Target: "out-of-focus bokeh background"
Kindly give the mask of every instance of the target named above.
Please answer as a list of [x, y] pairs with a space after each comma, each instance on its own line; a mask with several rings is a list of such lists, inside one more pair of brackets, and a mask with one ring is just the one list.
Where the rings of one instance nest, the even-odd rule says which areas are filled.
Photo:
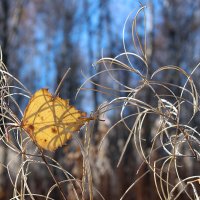
[[[116, 1], [112, 0], [58, 0], [54, 1], [40, 0], [0, 0], [0, 43], [3, 54], [3, 60], [9, 71], [17, 78], [33, 93], [38, 89], [48, 87], [53, 93], [69, 66], [71, 70], [64, 82], [60, 94], [64, 98], [68, 98], [72, 104], [89, 113], [95, 110], [105, 100], [101, 93], [96, 93], [91, 90], [81, 92], [75, 100], [77, 89], [85, 79], [82, 74], [89, 77], [99, 70], [91, 65], [103, 56], [114, 57], [124, 52], [123, 43], [123, 37], [128, 51], [136, 53], [132, 38], [131, 23], [141, 5], [138, 1], [132, 0], [128, 1], [120, 0]], [[146, 14], [146, 28], [144, 24], [144, 15], [139, 15], [137, 23], [138, 33], [143, 41], [146, 31], [147, 37], [149, 64], [152, 70], [165, 65], [175, 65], [180, 66], [187, 71], [191, 71], [200, 61], [200, 0], [150, 0], [141, 3], [147, 5]], [[102, 155], [102, 159], [97, 163], [92, 163], [99, 165], [99, 172], [93, 178], [105, 199], [118, 199], [126, 190], [136, 178], [136, 173], [142, 162], [138, 157], [132, 143], [128, 148], [120, 166], [116, 168], [123, 143], [127, 137], [127, 130], [120, 125], [113, 130], [111, 141]], [[147, 175], [128, 193], [125, 199], [145, 200], [150, 199], [159, 199], [156, 194], [152, 177]], [[46, 172], [37, 168], [33, 169], [40, 172], [35, 173], [30, 184], [34, 191], [45, 194], [52, 183]], [[80, 154], [70, 154], [66, 155], [64, 151], [59, 150], [54, 154], [57, 160], [68, 163], [68, 170], [78, 177], [80, 173], [78, 167], [81, 162]], [[0, 200], [8, 199], [14, 188], [9, 181], [7, 172], [2, 167], [0, 181]], [[102, 127], [94, 130], [102, 137], [117, 117], [111, 113]], [[159, 76], [170, 83], [178, 85], [181, 81], [181, 76], [177, 73], [171, 72]], [[120, 73], [120, 81], [124, 84], [137, 84], [133, 76], [126, 73]], [[1, 158], [2, 163], [8, 162], [9, 153], [2, 149]], [[154, 128], [152, 121], [147, 121], [146, 132], [150, 132]], [[26, 103], [22, 97], [18, 97], [17, 101], [24, 110]], [[191, 165], [185, 173], [192, 174], [198, 166]], [[193, 77], [197, 82], [197, 90], [200, 86], [198, 70]], [[107, 76], [95, 80], [100, 84], [106, 81]], [[194, 126], [198, 127], [200, 122], [198, 118], [193, 119]], [[123, 29], [126, 18], [132, 12], [130, 16], [123, 34]], [[145, 97], [148, 102], [152, 101], [152, 96], [147, 93]], [[93, 155], [97, 152], [94, 148]]]

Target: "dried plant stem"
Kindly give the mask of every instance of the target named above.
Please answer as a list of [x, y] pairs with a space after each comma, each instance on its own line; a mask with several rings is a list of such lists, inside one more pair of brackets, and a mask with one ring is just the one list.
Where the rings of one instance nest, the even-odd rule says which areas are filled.
[[49, 164], [46, 159], [44, 155], [44, 154], [43, 150], [39, 149], [41, 153], [41, 157], [45, 164], [50, 174], [57, 186], [63, 199], [66, 200], [67, 200], [66, 196], [65, 196], [64, 192], [63, 192], [59, 182], [57, 180], [53, 174], [52, 170], [50, 168]]
[[62, 78], [58, 86], [57, 87], [56, 91], [55, 91], [54, 95], [57, 96], [60, 90], [64, 80], [71, 69], [70, 67], [65, 73]]

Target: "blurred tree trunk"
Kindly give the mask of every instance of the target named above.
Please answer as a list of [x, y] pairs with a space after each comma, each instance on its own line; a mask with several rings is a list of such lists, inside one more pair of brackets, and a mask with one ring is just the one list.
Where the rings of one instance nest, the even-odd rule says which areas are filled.
[[[19, 67], [12, 67], [17, 64], [15, 63], [16, 64], [11, 63], [10, 59], [12, 56], [12, 63], [14, 60], [18, 60], [16, 51], [13, 44], [17, 42], [12, 38], [16, 38], [17, 34], [18, 26], [20, 20], [22, 8], [23, 6], [23, 0], [18, 0], [14, 2], [16, 6], [14, 8], [14, 16], [10, 15], [10, 12], [12, 4], [13, 3], [8, 0], [1, 0], [0, 3], [0, 13], [1, 11], [0, 18], [0, 43], [2, 51], [3, 57], [3, 62], [11, 73], [15, 75], [19, 73]], [[2, 170], [0, 186], [0, 199], [9, 199], [11, 194], [12, 193], [8, 192], [11, 188], [11, 184], [9, 179], [8, 176], [7, 169], [3, 167]], [[8, 147], [1, 142], [1, 143], [3, 150], [2, 155], [3, 159], [3, 164], [7, 165], [8, 159]], [[4, 134], [5, 132], [3, 125], [2, 127], [1, 125], [1, 129]], [[14, 112], [16, 111], [15, 109]]]
[[[88, 59], [89, 71], [89, 75], [92, 76], [93, 74], [94, 69], [91, 67], [95, 60], [100, 58], [96, 58], [96, 56], [94, 52], [95, 50], [94, 46], [95, 38], [95, 34], [98, 33], [97, 38], [98, 36], [98, 42], [100, 42], [100, 44], [96, 43], [98, 47], [96, 48], [99, 49], [99, 44], [101, 47], [101, 42], [99, 34], [100, 34], [102, 30], [99, 29], [99, 26], [101, 26], [100, 18], [99, 16], [98, 23], [98, 27], [96, 27], [94, 21], [92, 20], [93, 18], [94, 13], [92, 9], [91, 8], [91, 4], [90, 0], [85, 0], [84, 3], [85, 21], [86, 25], [87, 39], [87, 47]], [[97, 89], [98, 91], [98, 86], [94, 84], [92, 84], [92, 96], [94, 104], [94, 109], [95, 111], [98, 107], [98, 94]], [[96, 120], [94, 124], [93, 132], [96, 133], [98, 128], [98, 121]], [[92, 80], [97, 84], [99, 84], [99, 76], [97, 76]], [[97, 68], [95, 73], [96, 73], [100, 70]], [[99, 5], [98, 10], [100, 7]], [[99, 3], [100, 4], [98, 1], [97, 4]], [[100, 9], [99, 12], [101, 12]], [[96, 29], [98, 30], [95, 30]]]
[[[146, 52], [146, 59], [148, 64], [149, 70], [148, 78], [151, 78], [150, 77], [155, 69], [154, 68], [155, 45], [155, 20], [154, 1], [152, 0], [149, 2], [149, 6], [145, 12], [148, 12], [148, 29], [146, 30], [147, 38], [147, 48], [145, 54]], [[136, 199], [139, 200], [159, 199], [157, 193], [156, 195], [156, 190], [152, 173], [148, 173], [136, 184], [135, 191]], [[151, 142], [152, 138], [152, 134], [151, 134], [153, 126], [151, 114], [147, 114], [143, 123], [143, 129], [142, 133], [143, 133], [145, 139], [144, 150], [145, 155], [148, 155], [152, 144]], [[144, 102], [150, 105], [152, 104], [152, 99], [153, 97], [152, 92], [148, 87], [145, 91]], [[143, 164], [139, 171], [138, 177], [143, 175], [149, 169], [147, 165]]]
[[[169, 65], [175, 65], [180, 67], [184, 63], [186, 64], [191, 62], [191, 56], [189, 50], [190, 43], [187, 43], [190, 41], [190, 37], [195, 30], [200, 25], [199, 20], [195, 20], [195, 12], [198, 8], [198, 1], [189, 1], [184, 4], [180, 1], [176, 0], [167, 0], [162, 2], [163, 23], [161, 29], [163, 35], [165, 36], [166, 40], [165, 42], [167, 53], [166, 59], [163, 59], [163, 61]], [[165, 79], [167, 82], [172, 83], [177, 85], [181, 85], [181, 80], [180, 73], [176, 71], [170, 71], [167, 75]], [[176, 88], [178, 89], [174, 92], [178, 95], [180, 94], [180, 89]], [[185, 12], [182, 11], [185, 10]], [[188, 56], [189, 53], [189, 58]]]
[[[87, 45], [88, 59], [89, 66], [92, 66], [93, 63], [98, 60], [102, 57], [101, 52], [102, 54], [103, 45], [103, 41], [106, 40], [104, 35], [106, 35], [106, 29], [108, 35], [108, 27], [112, 24], [105, 24], [108, 18], [109, 14], [107, 13], [109, 4], [109, 1], [102, 0], [98, 0], [95, 5], [96, 5], [96, 10], [98, 10], [98, 18], [96, 23], [93, 19], [93, 18], [96, 11], [92, 10], [95, 8], [92, 8], [90, 0], [85, 0], [84, 3], [85, 19], [87, 35], [88, 35], [87, 41]], [[99, 75], [94, 77], [92, 81], [96, 84], [92, 84], [92, 94], [94, 105], [94, 110], [98, 109], [99, 103], [99, 98], [98, 85], [101, 84], [101, 76]], [[98, 121], [96, 121], [93, 130], [95, 134], [98, 130]], [[102, 66], [98, 65], [96, 69], [95, 74], [96, 74], [101, 71]], [[93, 75], [93, 71], [94, 71], [92, 67], [90, 67], [89, 71], [91, 77]], [[105, 78], [102, 80], [106, 82]], [[94, 42], [95, 44], [97, 46], [94, 46]], [[103, 25], [107, 25], [106, 27]]]
[[[75, 95], [79, 86], [80, 80], [80, 68], [78, 68], [82, 65], [78, 49], [78, 44], [75, 43], [74, 36], [73, 32], [76, 25], [80, 25], [81, 24], [76, 24], [77, 22], [75, 18], [75, 17], [77, 6], [76, 2], [74, 1], [65, 0], [60, 11], [60, 18], [62, 25], [61, 29], [63, 36], [63, 40], [60, 53], [57, 57], [57, 84], [58, 86], [60, 82], [68, 68], [71, 68], [61, 87], [59, 91], [60, 96], [61, 96], [70, 100], [70, 104], [73, 105], [75, 104]], [[62, 149], [58, 149], [55, 153], [54, 155], [54, 159], [61, 163], [63, 162], [61, 162], [64, 156], [64, 153]], [[54, 174], [58, 180], [62, 179], [62, 175], [58, 170], [54, 169]], [[60, 195], [58, 190], [56, 190], [53, 194], [53, 198], [57, 199], [59, 195]], [[80, 95], [78, 100], [78, 103], [80, 103]], [[69, 166], [67, 166], [68, 170]]]
[[[1, 15], [0, 25], [2, 28], [0, 32], [1, 45], [3, 56], [3, 61], [6, 66], [7, 66], [8, 60], [8, 38], [9, 34], [8, 31], [9, 13], [9, 1], [7, 0], [2, 0], [0, 5], [2, 14]], [[5, 168], [1, 166], [2, 168], [0, 176], [1, 181], [0, 184], [0, 199], [9, 199], [9, 194], [7, 191], [7, 187], [10, 187], [8, 176], [6, 168]], [[2, 156], [3, 158], [3, 164], [5, 164], [7, 163], [8, 153], [8, 147], [1, 142], [1, 143], [3, 150]], [[5, 132], [3, 125], [2, 127], [1, 125], [1, 129], [4, 134]]]
[[[9, 1], [5, 0], [1, 1], [2, 14], [0, 24], [2, 27], [2, 31], [0, 32], [1, 38], [1, 45], [3, 56], [3, 61], [6, 66], [7, 66], [8, 62], [8, 39], [9, 34], [8, 30], [9, 14]], [[7, 169], [1, 166], [2, 168], [0, 192], [0, 199], [9, 199], [10, 195], [7, 191], [7, 187], [9, 188], [10, 186], [7, 171]], [[3, 155], [3, 162], [5, 165], [8, 161], [7, 162], [8, 156], [8, 147], [1, 142], [1, 143], [3, 150], [2, 157]], [[5, 133], [5, 130], [3, 126], [1, 126], [2, 132]]]
[[9, 1], [7, 0], [3, 0], [0, 2], [1, 4], [1, 10], [2, 14], [1, 17], [0, 24], [2, 28], [0, 34], [1, 43], [1, 47], [3, 52], [3, 61], [6, 66], [7, 66], [8, 60], [8, 44], [9, 36], [8, 38], [9, 34], [8, 29], [9, 13]]
[[62, 29], [63, 37], [63, 41], [62, 43], [60, 55], [58, 55], [57, 62], [57, 85], [59, 84], [64, 74], [67, 70], [68, 68], [72, 68], [71, 69], [68, 75], [64, 81], [62, 87], [60, 91], [61, 96], [62, 96], [69, 99], [72, 104], [76, 103], [74, 98], [79, 84], [78, 74], [80, 73], [79, 66], [81, 62], [79, 58], [79, 52], [77, 51], [76, 44], [74, 44], [73, 39], [74, 41], [73, 34], [74, 27], [76, 23], [75, 19], [76, 7], [75, 1], [71, 3], [67, 0], [65, 2], [64, 0], [63, 11], [63, 31]]

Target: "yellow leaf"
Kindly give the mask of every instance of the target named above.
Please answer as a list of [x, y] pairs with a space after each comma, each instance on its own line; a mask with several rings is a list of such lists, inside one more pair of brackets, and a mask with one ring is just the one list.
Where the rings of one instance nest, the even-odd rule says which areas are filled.
[[69, 100], [65, 100], [57, 96], [53, 97], [48, 91], [48, 89], [40, 89], [33, 95], [28, 104], [25, 110], [23, 120], [22, 118], [21, 126], [29, 135], [36, 144], [40, 147], [47, 150], [52, 151], [56, 150], [59, 147], [65, 144], [71, 137], [73, 132], [79, 131], [84, 124], [92, 118], [86, 118], [86, 113], [78, 110], [73, 106], [69, 105]]

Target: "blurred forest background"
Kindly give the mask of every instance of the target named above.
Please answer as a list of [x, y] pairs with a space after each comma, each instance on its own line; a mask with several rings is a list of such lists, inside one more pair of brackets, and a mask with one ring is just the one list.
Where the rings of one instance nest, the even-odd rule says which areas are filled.
[[[103, 56], [110, 57], [114, 57], [123, 52], [123, 27], [128, 14], [133, 11], [132, 17], [128, 20], [124, 35], [127, 51], [135, 52], [132, 40], [131, 24], [134, 16], [141, 5], [138, 1], [110, 0], [58, 0], [54, 1], [40, 0], [0, 0], [0, 43], [3, 54], [3, 60], [10, 73], [16, 77], [33, 93], [39, 88], [48, 87], [53, 93], [68, 67], [72, 69], [64, 82], [60, 95], [64, 98], [69, 98], [70, 102], [88, 113], [94, 111], [106, 98], [101, 93], [97, 93], [90, 90], [81, 92], [75, 101], [75, 96], [77, 89], [84, 80], [82, 72], [88, 77], [99, 71], [91, 65]], [[144, 15], [139, 15], [137, 26], [140, 37], [144, 39], [144, 32], [147, 32], [147, 55], [149, 59], [150, 73], [159, 66], [170, 65], [180, 66], [187, 71], [191, 71], [200, 61], [200, 0], [150, 0], [141, 3], [148, 6], [146, 10], [146, 31], [144, 24]], [[105, 151], [101, 154], [98, 163], [95, 157], [98, 149], [94, 146], [92, 154], [94, 158], [93, 165], [98, 169], [94, 175], [95, 184], [106, 200], [119, 199], [133, 181], [147, 169], [141, 169], [138, 175], [135, 175], [142, 162], [138, 157], [132, 143], [128, 148], [120, 166], [116, 167], [123, 144], [127, 137], [127, 130], [119, 125], [113, 131], [109, 141], [105, 146]], [[80, 177], [81, 159], [80, 152], [75, 149], [69, 150], [67, 146], [65, 149], [56, 151], [54, 156], [56, 160], [63, 163], [70, 172], [76, 177]], [[159, 199], [156, 194], [152, 177], [148, 174], [126, 195], [125, 199], [145, 200], [150, 199]], [[41, 169], [39, 174], [36, 168], [30, 184], [35, 192], [45, 194], [52, 183], [51, 177]], [[13, 189], [6, 172], [3, 167], [0, 172], [0, 200], [9, 199]], [[112, 112], [104, 123], [99, 123], [95, 130], [94, 144], [98, 143], [100, 139], [114, 122], [118, 120], [117, 114]], [[170, 83], [178, 84], [182, 81], [178, 73], [167, 72], [159, 76]], [[130, 85], [137, 84], [133, 76], [126, 73], [121, 73], [119, 78], [122, 83]], [[1, 150], [1, 162], [5, 164], [9, 161], [9, 150], [5, 148]], [[144, 132], [150, 133], [154, 126], [151, 119], [147, 120]], [[195, 170], [199, 169], [197, 165], [191, 165], [185, 173], [192, 174]], [[143, 95], [146, 101], [151, 102], [153, 97], [147, 92]], [[192, 122], [194, 126], [199, 127], [200, 121], [196, 116]], [[198, 90], [200, 86], [198, 71], [193, 77], [197, 82]], [[26, 104], [20, 96], [17, 101], [24, 109]], [[108, 81], [105, 77], [94, 80], [99, 84]], [[96, 90], [95, 86], [89, 86]], [[59, 199], [54, 193], [55, 199]]]

